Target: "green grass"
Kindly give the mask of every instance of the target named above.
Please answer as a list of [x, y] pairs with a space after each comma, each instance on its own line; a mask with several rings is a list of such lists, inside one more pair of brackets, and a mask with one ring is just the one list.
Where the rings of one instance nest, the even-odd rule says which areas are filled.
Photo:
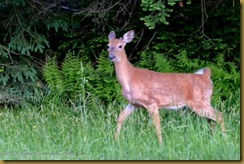
[[240, 108], [239, 103], [233, 104], [233, 100], [224, 102], [220, 101], [215, 105], [218, 110], [222, 111], [226, 110], [225, 117], [225, 121], [227, 132], [225, 136], [222, 135], [221, 128], [217, 125], [214, 131], [212, 132], [208, 123], [206, 120], [197, 116], [189, 110], [185, 109], [178, 111], [172, 111], [160, 110], [163, 139], [163, 145], [159, 145], [153, 124], [146, 110], [140, 108], [132, 114], [127, 120], [123, 126], [118, 143], [114, 141], [114, 134], [116, 127], [118, 113], [124, 106], [114, 103], [106, 107], [100, 104], [96, 101], [92, 101], [86, 104], [76, 105], [70, 106], [58, 100], [54, 101], [50, 100], [38, 105], [30, 105], [13, 109], [5, 108], [0, 110], [0, 159], [18, 160], [23, 159], [42, 160], [46, 159], [55, 160], [63, 160], [67, 159], [74, 160], [240, 160]]

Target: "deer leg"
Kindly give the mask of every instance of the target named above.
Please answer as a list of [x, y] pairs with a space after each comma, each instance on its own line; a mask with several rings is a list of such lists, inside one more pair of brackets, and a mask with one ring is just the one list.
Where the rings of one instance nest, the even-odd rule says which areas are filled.
[[134, 111], [135, 108], [136, 107], [131, 104], [128, 104], [126, 108], [119, 114], [117, 128], [115, 135], [115, 139], [117, 142], [119, 135], [120, 131], [123, 123], [130, 114]]
[[158, 140], [161, 145], [162, 143], [161, 128], [160, 120], [159, 111], [158, 107], [154, 106], [152, 106], [148, 108], [149, 112], [149, 113], [152, 118], [152, 120], [155, 126], [157, 135], [158, 136]]
[[190, 104], [189, 103], [189, 107], [197, 114], [202, 117], [205, 117], [215, 121], [219, 124], [220, 124], [222, 131], [223, 132], [225, 133], [225, 130], [224, 119], [221, 112], [214, 110], [214, 109], [210, 104], [204, 105], [198, 102], [195, 102]]

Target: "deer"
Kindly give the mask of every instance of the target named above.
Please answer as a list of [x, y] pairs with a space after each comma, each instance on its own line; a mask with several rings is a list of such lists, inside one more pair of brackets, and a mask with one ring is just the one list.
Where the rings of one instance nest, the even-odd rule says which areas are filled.
[[122, 38], [116, 39], [116, 35], [114, 31], [111, 31], [108, 36], [109, 41], [108, 46], [109, 59], [114, 63], [115, 70], [117, 78], [122, 87], [122, 95], [129, 103], [120, 113], [117, 120], [117, 128], [115, 134], [115, 140], [118, 140], [122, 125], [128, 116], [135, 111], [136, 106], [144, 108], [148, 111], [156, 130], [157, 137], [160, 144], [162, 144], [161, 125], [159, 113], [159, 109], [173, 109], [177, 110], [185, 107], [189, 108], [201, 117], [204, 117], [214, 121], [220, 124], [222, 132], [225, 132], [224, 118], [221, 112], [214, 109], [211, 104], [211, 99], [213, 91], [213, 84], [211, 79], [211, 71], [209, 67], [202, 68], [193, 73], [163, 73], [135, 67], [129, 62], [125, 49], [126, 44], [131, 42], [135, 36], [134, 29], [125, 33]]

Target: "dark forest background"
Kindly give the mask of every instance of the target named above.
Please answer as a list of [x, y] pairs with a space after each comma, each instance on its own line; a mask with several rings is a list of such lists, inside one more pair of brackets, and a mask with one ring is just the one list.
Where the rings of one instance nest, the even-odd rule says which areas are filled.
[[106, 104], [112, 101], [122, 101], [120, 86], [116, 79], [113, 64], [108, 60], [107, 47], [108, 41], [107, 37], [110, 31], [115, 31], [117, 36], [121, 36], [129, 30], [135, 30], [136, 36], [133, 42], [127, 45], [126, 49], [128, 57], [135, 66], [162, 72], [187, 72], [191, 73], [203, 67], [210, 67], [212, 71], [212, 77], [214, 85], [214, 92], [213, 101], [224, 100], [232, 96], [240, 96], [240, 2], [236, 0], [201, 0], [197, 1], [183, 0], [103, 0], [95, 0], [91, 1], [83, 0], [48, 0], [44, 1], [38, 0], [0, 0], [0, 104], [21, 105], [27, 103], [41, 103], [43, 99], [51, 99], [55, 97], [68, 102], [77, 102], [81, 95], [87, 97], [95, 97], [99, 101]]

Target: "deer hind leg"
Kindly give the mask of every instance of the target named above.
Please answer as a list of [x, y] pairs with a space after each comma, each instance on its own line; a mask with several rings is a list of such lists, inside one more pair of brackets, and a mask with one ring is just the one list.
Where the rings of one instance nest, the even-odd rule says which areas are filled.
[[160, 118], [159, 114], [159, 110], [158, 107], [154, 106], [152, 106], [148, 108], [150, 116], [151, 116], [156, 129], [156, 131], [158, 138], [159, 143], [162, 144], [161, 128]]
[[119, 135], [120, 131], [123, 123], [130, 114], [134, 111], [135, 107], [133, 106], [134, 105], [128, 104], [126, 108], [119, 114], [117, 128], [115, 135], [115, 139], [117, 142]]
[[202, 117], [205, 117], [215, 121], [219, 124], [220, 124], [222, 131], [222, 132], [226, 132], [225, 131], [224, 119], [221, 112], [214, 110], [214, 108], [208, 103], [204, 104], [199, 102], [191, 102], [188, 106], [197, 114]]

